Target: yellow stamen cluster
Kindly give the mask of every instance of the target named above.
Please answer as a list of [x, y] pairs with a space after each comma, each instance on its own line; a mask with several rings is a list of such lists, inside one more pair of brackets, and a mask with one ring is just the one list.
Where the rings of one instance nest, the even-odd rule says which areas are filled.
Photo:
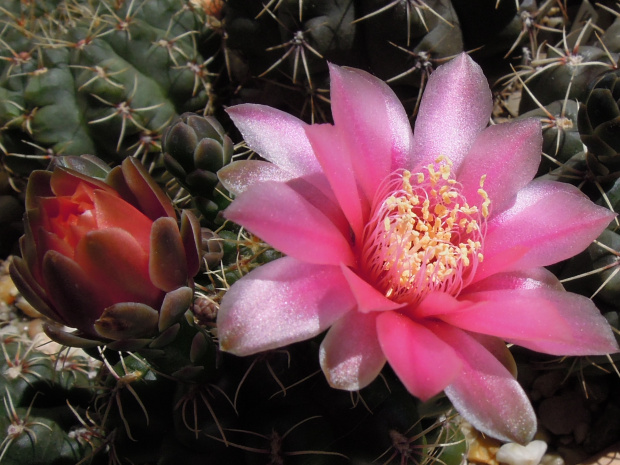
[[439, 290], [456, 294], [475, 272], [477, 264], [483, 260], [482, 247], [484, 228], [489, 211], [490, 200], [483, 188], [484, 176], [480, 182], [478, 193], [482, 198], [481, 206], [470, 206], [460, 192], [460, 186], [451, 176], [451, 162], [443, 156], [414, 175], [408, 171], [395, 172], [381, 191], [382, 195], [374, 206], [372, 220], [365, 230], [363, 259], [372, 278], [381, 288], [387, 297], [400, 302], [417, 302], [430, 291]]

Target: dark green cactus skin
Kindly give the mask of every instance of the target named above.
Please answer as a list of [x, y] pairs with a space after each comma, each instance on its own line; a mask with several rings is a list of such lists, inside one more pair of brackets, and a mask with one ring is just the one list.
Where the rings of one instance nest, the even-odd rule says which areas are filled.
[[579, 104], [573, 100], [559, 100], [543, 107], [529, 111], [520, 115], [518, 119], [529, 118], [536, 118], [540, 120], [543, 131], [543, 144], [542, 151], [549, 157], [543, 157], [537, 175], [544, 175], [560, 167], [583, 150], [583, 145], [578, 128], [578, 121]]
[[620, 176], [620, 109], [618, 105], [620, 98], [620, 82], [618, 70], [606, 73], [595, 81], [594, 85], [586, 100], [581, 106], [579, 113], [579, 129], [583, 143], [587, 146], [588, 151], [597, 162], [598, 174], [601, 178], [612, 180]]
[[408, 85], [419, 87], [423, 73], [427, 72], [431, 57], [449, 57], [457, 54], [464, 50], [462, 33], [459, 20], [451, 2], [435, 1], [425, 2], [427, 8], [413, 4], [397, 5], [379, 13], [378, 11], [389, 6], [393, 2], [382, 0], [367, 0], [360, 3], [360, 16], [367, 18], [359, 22], [364, 39], [370, 66], [381, 79], [390, 80], [413, 69], [417, 70], [395, 80], [394, 85]]
[[[594, 79], [604, 72], [612, 68], [612, 64], [604, 50], [595, 46], [579, 46], [579, 51], [576, 55], [571, 50], [558, 52], [554, 50], [549, 51], [549, 58], [555, 60], [550, 67], [527, 82], [528, 88], [536, 95], [539, 102], [544, 105], [548, 104], [556, 100], [582, 98], [584, 91]], [[535, 103], [526, 97], [522, 99], [520, 111], [524, 112], [535, 108]], [[585, 62], [591, 62], [592, 66], [581, 66]]]
[[274, 12], [269, 12], [258, 2], [244, 2], [232, 0], [226, 4], [223, 22], [228, 38], [226, 46], [231, 56], [230, 75], [243, 84], [240, 95], [243, 100], [272, 105], [288, 111], [308, 121], [329, 121], [329, 110], [322, 101], [327, 87], [327, 62], [367, 69], [383, 79], [393, 79], [395, 88], [405, 103], [413, 108], [421, 86], [437, 61], [463, 51], [463, 40], [457, 14], [449, 1], [410, 2], [336, 0], [328, 2], [301, 2], [297, 0], [281, 1]]

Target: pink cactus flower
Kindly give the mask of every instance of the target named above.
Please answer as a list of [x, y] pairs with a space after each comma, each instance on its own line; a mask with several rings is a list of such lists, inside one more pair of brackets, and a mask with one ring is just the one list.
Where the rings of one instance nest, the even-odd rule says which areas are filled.
[[514, 376], [514, 361], [504, 341], [553, 355], [601, 355], [619, 350], [610, 327], [589, 298], [566, 292], [553, 274], [543, 268], [582, 251], [609, 223], [615, 214], [594, 204], [571, 184], [533, 179], [540, 161], [542, 140], [540, 125], [535, 119], [488, 126], [492, 109], [492, 95], [481, 69], [465, 53], [439, 68], [431, 75], [421, 103], [414, 134], [399, 100], [386, 84], [363, 71], [331, 65], [331, 99], [334, 124], [307, 124], [283, 112], [260, 105], [243, 104], [228, 110], [249, 146], [268, 161], [237, 161], [219, 173], [222, 181], [237, 197], [224, 214], [287, 255], [249, 273], [231, 287], [222, 301], [217, 320], [221, 349], [243, 356], [304, 340], [328, 330], [320, 348], [320, 364], [329, 383], [337, 389], [359, 390], [373, 381], [387, 361], [412, 395], [424, 400], [444, 391], [458, 411], [480, 431], [503, 440], [527, 443], [536, 431], [536, 419], [531, 404]]

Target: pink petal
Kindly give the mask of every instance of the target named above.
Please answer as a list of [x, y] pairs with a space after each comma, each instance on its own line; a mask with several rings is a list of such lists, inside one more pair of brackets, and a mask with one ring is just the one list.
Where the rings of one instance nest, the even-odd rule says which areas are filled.
[[282, 252], [309, 263], [337, 265], [341, 263], [352, 266], [355, 262], [354, 255], [347, 240], [329, 218], [292, 188], [285, 184], [273, 182], [262, 182], [241, 194], [225, 211], [225, 217], [245, 227]]
[[259, 160], [241, 160], [230, 163], [217, 172], [218, 177], [226, 189], [237, 196], [258, 182], [271, 181], [285, 182], [295, 178], [295, 176], [272, 163]]
[[351, 228], [340, 206], [330, 190], [326, 196], [325, 191], [316, 187], [316, 179], [309, 180], [307, 176], [291, 179], [285, 184], [301, 195], [304, 199], [323, 213], [337, 228], [344, 237], [351, 237]]
[[[536, 351], [556, 355], [600, 355], [617, 352], [619, 348], [609, 324], [590, 299], [583, 296], [559, 290], [547, 288], [525, 290], [503, 290], [476, 292], [466, 295], [471, 301], [492, 303], [487, 309], [476, 310], [476, 307], [460, 315], [451, 315], [444, 320], [466, 329], [498, 336], [511, 342]], [[495, 304], [497, 317], [490, 315]], [[519, 320], [524, 320], [520, 325]]]
[[495, 336], [507, 340], [517, 338], [521, 340], [538, 341], [558, 341], [562, 343], [569, 342], [573, 339], [568, 326], [554, 306], [541, 296], [538, 290], [496, 290], [469, 294], [465, 296], [467, 301], [461, 301], [458, 308], [447, 310], [435, 317], [449, 324], [470, 331]]
[[498, 338], [481, 334], [473, 333], [467, 333], [472, 337], [488, 351], [509, 371], [512, 376], [516, 378], [518, 373], [515, 359], [504, 341]]
[[320, 347], [320, 360], [321, 366], [330, 385], [335, 388], [353, 391], [364, 388], [378, 376], [385, 363], [385, 359], [377, 338], [376, 321], [375, 314], [362, 314], [354, 311], [346, 314], [329, 329]]
[[437, 323], [433, 329], [437, 335], [452, 346], [462, 361], [462, 368], [460, 374], [450, 385], [445, 388], [445, 392], [459, 413], [477, 429], [483, 433], [504, 441], [524, 444], [530, 441], [536, 431], [536, 417], [528, 398], [519, 384], [507, 369], [480, 343], [464, 332], [446, 325]]
[[367, 198], [372, 201], [378, 186], [389, 173], [397, 169], [411, 166], [412, 142], [413, 138], [409, 121], [406, 113], [399, 100], [387, 84], [375, 77], [361, 70], [330, 65], [332, 115], [336, 127], [346, 139], [357, 178]]
[[60, 323], [67, 325], [67, 321], [54, 307], [51, 303], [46, 292], [41, 285], [43, 284], [42, 277], [39, 280], [34, 278], [25, 260], [17, 256], [13, 256], [9, 269], [11, 279], [22, 296], [38, 311], [47, 317]]
[[312, 264], [301, 262], [291, 257], [285, 257], [259, 267], [235, 283], [223, 297], [218, 314], [217, 323], [220, 346], [223, 350], [242, 356], [280, 347], [312, 337], [323, 331], [356, 305], [355, 299], [348, 289], [348, 285], [339, 267]]
[[482, 131], [475, 140], [473, 145], [459, 169], [456, 178], [462, 185], [462, 193], [471, 205], [478, 205], [482, 203], [482, 198], [478, 193], [481, 177], [485, 174], [484, 189], [491, 200], [491, 211], [502, 211], [505, 204], [513, 198], [517, 191], [526, 186], [533, 178], [540, 164], [542, 147], [542, 134], [539, 120], [529, 119], [490, 126]]
[[103, 190], [97, 190], [93, 192], [94, 207], [94, 211], [98, 229], [115, 228], [120, 228], [130, 233], [140, 245], [144, 252], [148, 254], [150, 246], [150, 234], [153, 221], [147, 217], [133, 206], [125, 201]]
[[[325, 189], [319, 189], [316, 185], [317, 177], [313, 175], [297, 177], [272, 163], [258, 160], [244, 160], [231, 163], [220, 170], [218, 176], [224, 187], [237, 196], [259, 182], [272, 181], [286, 183], [312, 204], [318, 208], [336, 224], [341, 231], [349, 231], [349, 226], [339, 206], [333, 197], [325, 179]], [[329, 191], [327, 196], [324, 192]]]
[[446, 64], [439, 67], [431, 74], [422, 98], [414, 130], [414, 145], [415, 161], [417, 166], [431, 164], [441, 155], [448, 157], [454, 164], [455, 170], [469, 150], [479, 132], [487, 126], [492, 110], [492, 95], [485, 77], [480, 68], [467, 54], [463, 53]]
[[487, 231], [483, 247], [484, 260], [478, 265], [475, 280], [479, 280], [494, 273], [549, 265], [568, 258], [582, 251], [596, 238], [615, 216], [613, 212], [594, 204], [574, 186], [564, 183], [536, 179], [518, 192], [514, 204], [505, 211], [494, 214], [487, 224]]
[[369, 204], [372, 199], [366, 199], [359, 190], [349, 150], [347, 149], [341, 133], [335, 126], [326, 124], [322, 125], [314, 125], [306, 127], [306, 133], [311, 143], [317, 157], [337, 199], [357, 239], [362, 237], [366, 217], [368, 216]]
[[40, 227], [34, 231], [36, 239], [37, 249], [41, 255], [41, 260], [43, 254], [50, 250], [54, 250], [64, 255], [69, 258], [73, 258], [75, 250], [73, 244], [69, 244], [56, 234], [50, 232]]
[[466, 298], [467, 294], [479, 291], [503, 289], [531, 289], [546, 288], [558, 290], [564, 290], [564, 288], [555, 275], [545, 268], [540, 267], [524, 270], [519, 270], [503, 273], [497, 273], [466, 287], [460, 294], [460, 298]]
[[462, 368], [462, 363], [453, 348], [437, 336], [434, 332], [410, 318], [400, 313], [394, 312], [380, 312], [377, 317], [377, 333], [381, 347], [389, 363], [410, 393], [425, 401], [438, 393], [455, 380]]
[[320, 172], [320, 166], [314, 155], [312, 148], [305, 134], [305, 128], [307, 124], [292, 115], [270, 107], [254, 104], [242, 104], [228, 108], [227, 112], [241, 133], [248, 146], [264, 158], [296, 177]]
[[472, 305], [466, 301], [460, 301], [455, 297], [444, 292], [431, 292], [416, 306], [409, 311], [417, 318], [433, 318], [439, 315], [449, 314], [462, 311]]
[[353, 271], [345, 266], [341, 265], [342, 270], [351, 290], [357, 301], [359, 312], [366, 313], [376, 311], [395, 310], [404, 306], [406, 304], [399, 304], [387, 298], [376, 289], [360, 277]]

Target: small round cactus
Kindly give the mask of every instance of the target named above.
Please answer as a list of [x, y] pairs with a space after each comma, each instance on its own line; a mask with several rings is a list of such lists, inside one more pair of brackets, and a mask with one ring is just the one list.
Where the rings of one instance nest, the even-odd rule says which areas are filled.
[[162, 147], [164, 164], [169, 173], [173, 175], [192, 197], [197, 208], [208, 220], [214, 220], [220, 208], [214, 201], [215, 192], [218, 182], [217, 171], [230, 162], [232, 157], [234, 148], [232, 142], [219, 122], [212, 116], [205, 117], [192, 113], [184, 113], [171, 123], [164, 131], [162, 139]]

